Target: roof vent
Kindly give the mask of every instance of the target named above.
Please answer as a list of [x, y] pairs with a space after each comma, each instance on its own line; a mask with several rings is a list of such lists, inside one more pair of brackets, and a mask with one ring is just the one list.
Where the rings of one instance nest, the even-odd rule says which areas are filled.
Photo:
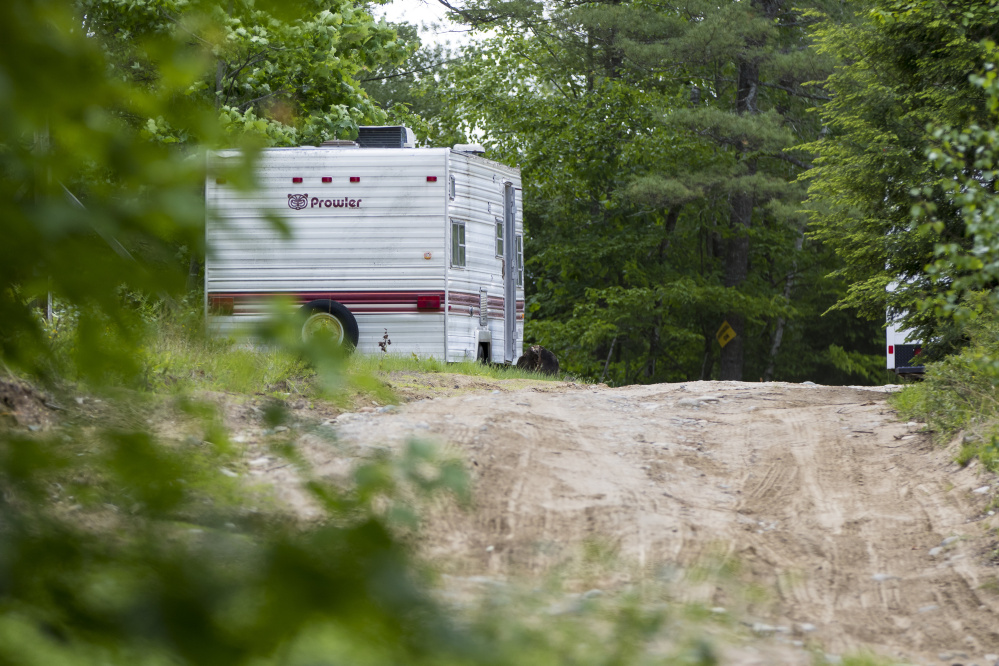
[[485, 152], [485, 148], [479, 144], [455, 144], [452, 149], [456, 151], [481, 155]]
[[415, 148], [415, 135], [409, 128], [402, 126], [363, 126], [358, 128], [357, 143], [363, 148]]
[[356, 148], [360, 147], [358, 143], [351, 140], [334, 139], [323, 142], [321, 145], [322, 147], [333, 148]]

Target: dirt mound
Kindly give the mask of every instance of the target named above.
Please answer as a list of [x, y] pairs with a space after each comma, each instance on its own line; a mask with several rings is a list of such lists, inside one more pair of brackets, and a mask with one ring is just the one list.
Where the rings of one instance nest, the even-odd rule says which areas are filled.
[[[635, 568], [606, 583], [611, 588], [666, 571], [678, 581], [680, 598], [727, 610], [753, 626], [768, 628], [773, 641], [820, 648], [831, 654], [871, 649], [891, 657], [937, 660], [942, 654], [969, 663], [999, 652], [999, 570], [988, 558], [996, 547], [999, 484], [994, 476], [952, 464], [952, 454], [932, 446], [918, 423], [899, 423], [880, 392], [844, 387], [716, 382], [617, 388], [551, 384], [513, 390], [473, 378], [439, 377], [452, 383], [454, 395], [336, 420], [339, 450], [317, 445], [307, 451], [319, 469], [334, 470], [345, 447], [395, 446], [413, 437], [438, 440], [465, 456], [477, 486], [474, 510], [440, 509], [428, 528], [427, 553], [454, 576], [548, 575], [587, 544], [598, 544]], [[695, 575], [707, 561], [722, 562], [754, 595], [735, 595], [733, 588]]]
[[562, 392], [581, 388], [587, 385], [570, 382], [559, 382], [537, 379], [496, 379], [474, 376], [443, 373], [435, 374], [398, 371], [390, 373], [386, 382], [402, 399], [408, 402], [461, 395], [477, 392], [499, 391], [504, 392], [527, 389], [544, 392]]
[[50, 397], [27, 383], [19, 380], [7, 378], [0, 378], [0, 424], [9, 427], [19, 427], [37, 430], [49, 427], [54, 421], [54, 413], [59, 409], [52, 401]]

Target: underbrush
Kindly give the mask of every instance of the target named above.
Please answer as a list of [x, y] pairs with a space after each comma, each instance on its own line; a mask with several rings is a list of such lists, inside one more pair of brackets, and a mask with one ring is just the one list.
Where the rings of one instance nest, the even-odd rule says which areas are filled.
[[[57, 424], [49, 417], [32, 426], [36, 414], [21, 408], [0, 423], [0, 514], [0, 664], [317, 664], [316, 655], [301, 652], [317, 635], [333, 645], [321, 663], [473, 663], [476, 650], [428, 594], [404, 533], [393, 526], [421, 494], [464, 494], [464, 472], [456, 461], [440, 459], [431, 447], [413, 445], [397, 456], [377, 456], [359, 463], [351, 483], [336, 485], [313, 476], [293, 448], [274, 441], [271, 448], [299, 468], [307, 492], [323, 517], [306, 522], [288, 515], [238, 473], [241, 454], [230, 442], [212, 406], [179, 398], [146, 419], [133, 418], [145, 405], [143, 396], [133, 392], [59, 407]], [[49, 400], [23, 380], [0, 375], [0, 384], [17, 387], [22, 406]], [[184, 420], [187, 438], [174, 430]], [[172, 435], [162, 433], [164, 423], [171, 425]]]
[[455, 374], [492, 379], [558, 380], [554, 377], [507, 366], [469, 361], [452, 363], [413, 354], [391, 353], [341, 355], [304, 347], [289, 323], [290, 317], [265, 324], [253, 340], [213, 336], [206, 333], [203, 311], [195, 301], [170, 304], [152, 300], [135, 299], [130, 346], [109, 338], [103, 341], [111, 353], [119, 351], [119, 359], [100, 368], [98, 372], [81, 372], [77, 351], [79, 330], [76, 311], [58, 308], [54, 321], [44, 323], [51, 350], [51, 375], [86, 382], [98, 374], [98, 384], [114, 384], [159, 393], [173, 394], [194, 391], [213, 391], [248, 394], [289, 394], [311, 399], [326, 399], [345, 407], [357, 393], [383, 401], [396, 401], [380, 377], [392, 373]]
[[965, 327], [970, 344], [960, 352], [937, 362], [927, 363], [923, 381], [908, 387], [889, 399], [905, 418], [925, 421], [939, 443], [947, 442], [959, 432], [964, 432], [962, 447], [956, 459], [962, 466], [977, 457], [988, 470], [999, 471], [999, 318], [993, 311], [986, 309]]
[[295, 393], [309, 394], [313, 392], [316, 374], [302, 358], [289, 351], [274, 347], [257, 348], [228, 339], [206, 336], [201, 318], [188, 312], [161, 315], [142, 350], [145, 378], [148, 388], [155, 390], [184, 390], [197, 389], [243, 393], [267, 393], [279, 390]]
[[448, 363], [432, 357], [419, 357], [414, 354], [409, 355], [388, 353], [372, 355], [354, 354], [348, 359], [347, 368], [348, 372], [369, 373], [409, 372], [435, 374], [456, 374], [500, 380], [505, 379], [523, 379], [553, 381], [558, 381], [560, 377], [522, 370], [516, 367], [490, 363], [488, 364], [471, 361], [454, 362]]
[[[315, 364], [296, 342], [283, 344], [281, 339], [264, 342], [215, 337], [206, 334], [202, 314], [192, 308], [159, 312], [153, 320], [147, 346], [143, 347], [143, 365], [147, 386], [154, 390], [178, 391], [194, 389], [240, 393], [287, 393], [342, 402], [349, 395], [359, 392], [385, 401], [391, 399], [391, 393], [378, 377], [390, 373], [458, 374], [493, 379], [556, 380], [556, 378], [507, 366], [472, 362], [446, 363], [436, 358], [394, 353], [363, 354], [359, 353], [328, 358], [334, 381], [321, 382]], [[287, 336], [289, 331], [281, 330], [277, 334]]]

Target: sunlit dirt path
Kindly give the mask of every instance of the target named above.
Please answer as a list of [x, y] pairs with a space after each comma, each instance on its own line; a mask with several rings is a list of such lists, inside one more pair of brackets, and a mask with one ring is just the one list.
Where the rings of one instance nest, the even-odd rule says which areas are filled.
[[[920, 424], [899, 423], [881, 391], [778, 383], [698, 382], [622, 388], [564, 385], [512, 391], [489, 390], [413, 402], [385, 413], [343, 415], [333, 424], [342, 443], [360, 447], [394, 445], [414, 436], [439, 440], [466, 459], [475, 481], [474, 509], [437, 511], [426, 538], [428, 553], [462, 576], [542, 575], [582, 543], [595, 539], [612, 544], [620, 558], [647, 572], [665, 565], [687, 571], [706, 558], [729, 558], [740, 565], [742, 578], [767, 591], [766, 601], [740, 607], [745, 623], [759, 623], [789, 645], [820, 645], [826, 653], [839, 654], [868, 650], [916, 663], [985, 664], [985, 655], [999, 653], [998, 517], [987, 513], [999, 490], [999, 481], [974, 466], [962, 470], [952, 462], [953, 453], [931, 445]], [[320, 471], [334, 471], [343, 464], [318, 442], [304, 448]], [[728, 606], [736, 603], [723, 588], [704, 590], [702, 584], [696, 591], [707, 605]]]

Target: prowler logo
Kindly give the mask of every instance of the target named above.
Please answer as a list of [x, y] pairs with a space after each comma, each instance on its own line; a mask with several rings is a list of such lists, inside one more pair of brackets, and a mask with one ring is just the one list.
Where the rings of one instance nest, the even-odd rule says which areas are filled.
[[288, 194], [288, 206], [293, 209], [300, 210], [307, 208], [342, 208], [346, 207], [351, 208], [360, 208], [363, 200], [346, 198], [336, 199], [327, 199], [316, 197], [309, 198], [308, 194]]

